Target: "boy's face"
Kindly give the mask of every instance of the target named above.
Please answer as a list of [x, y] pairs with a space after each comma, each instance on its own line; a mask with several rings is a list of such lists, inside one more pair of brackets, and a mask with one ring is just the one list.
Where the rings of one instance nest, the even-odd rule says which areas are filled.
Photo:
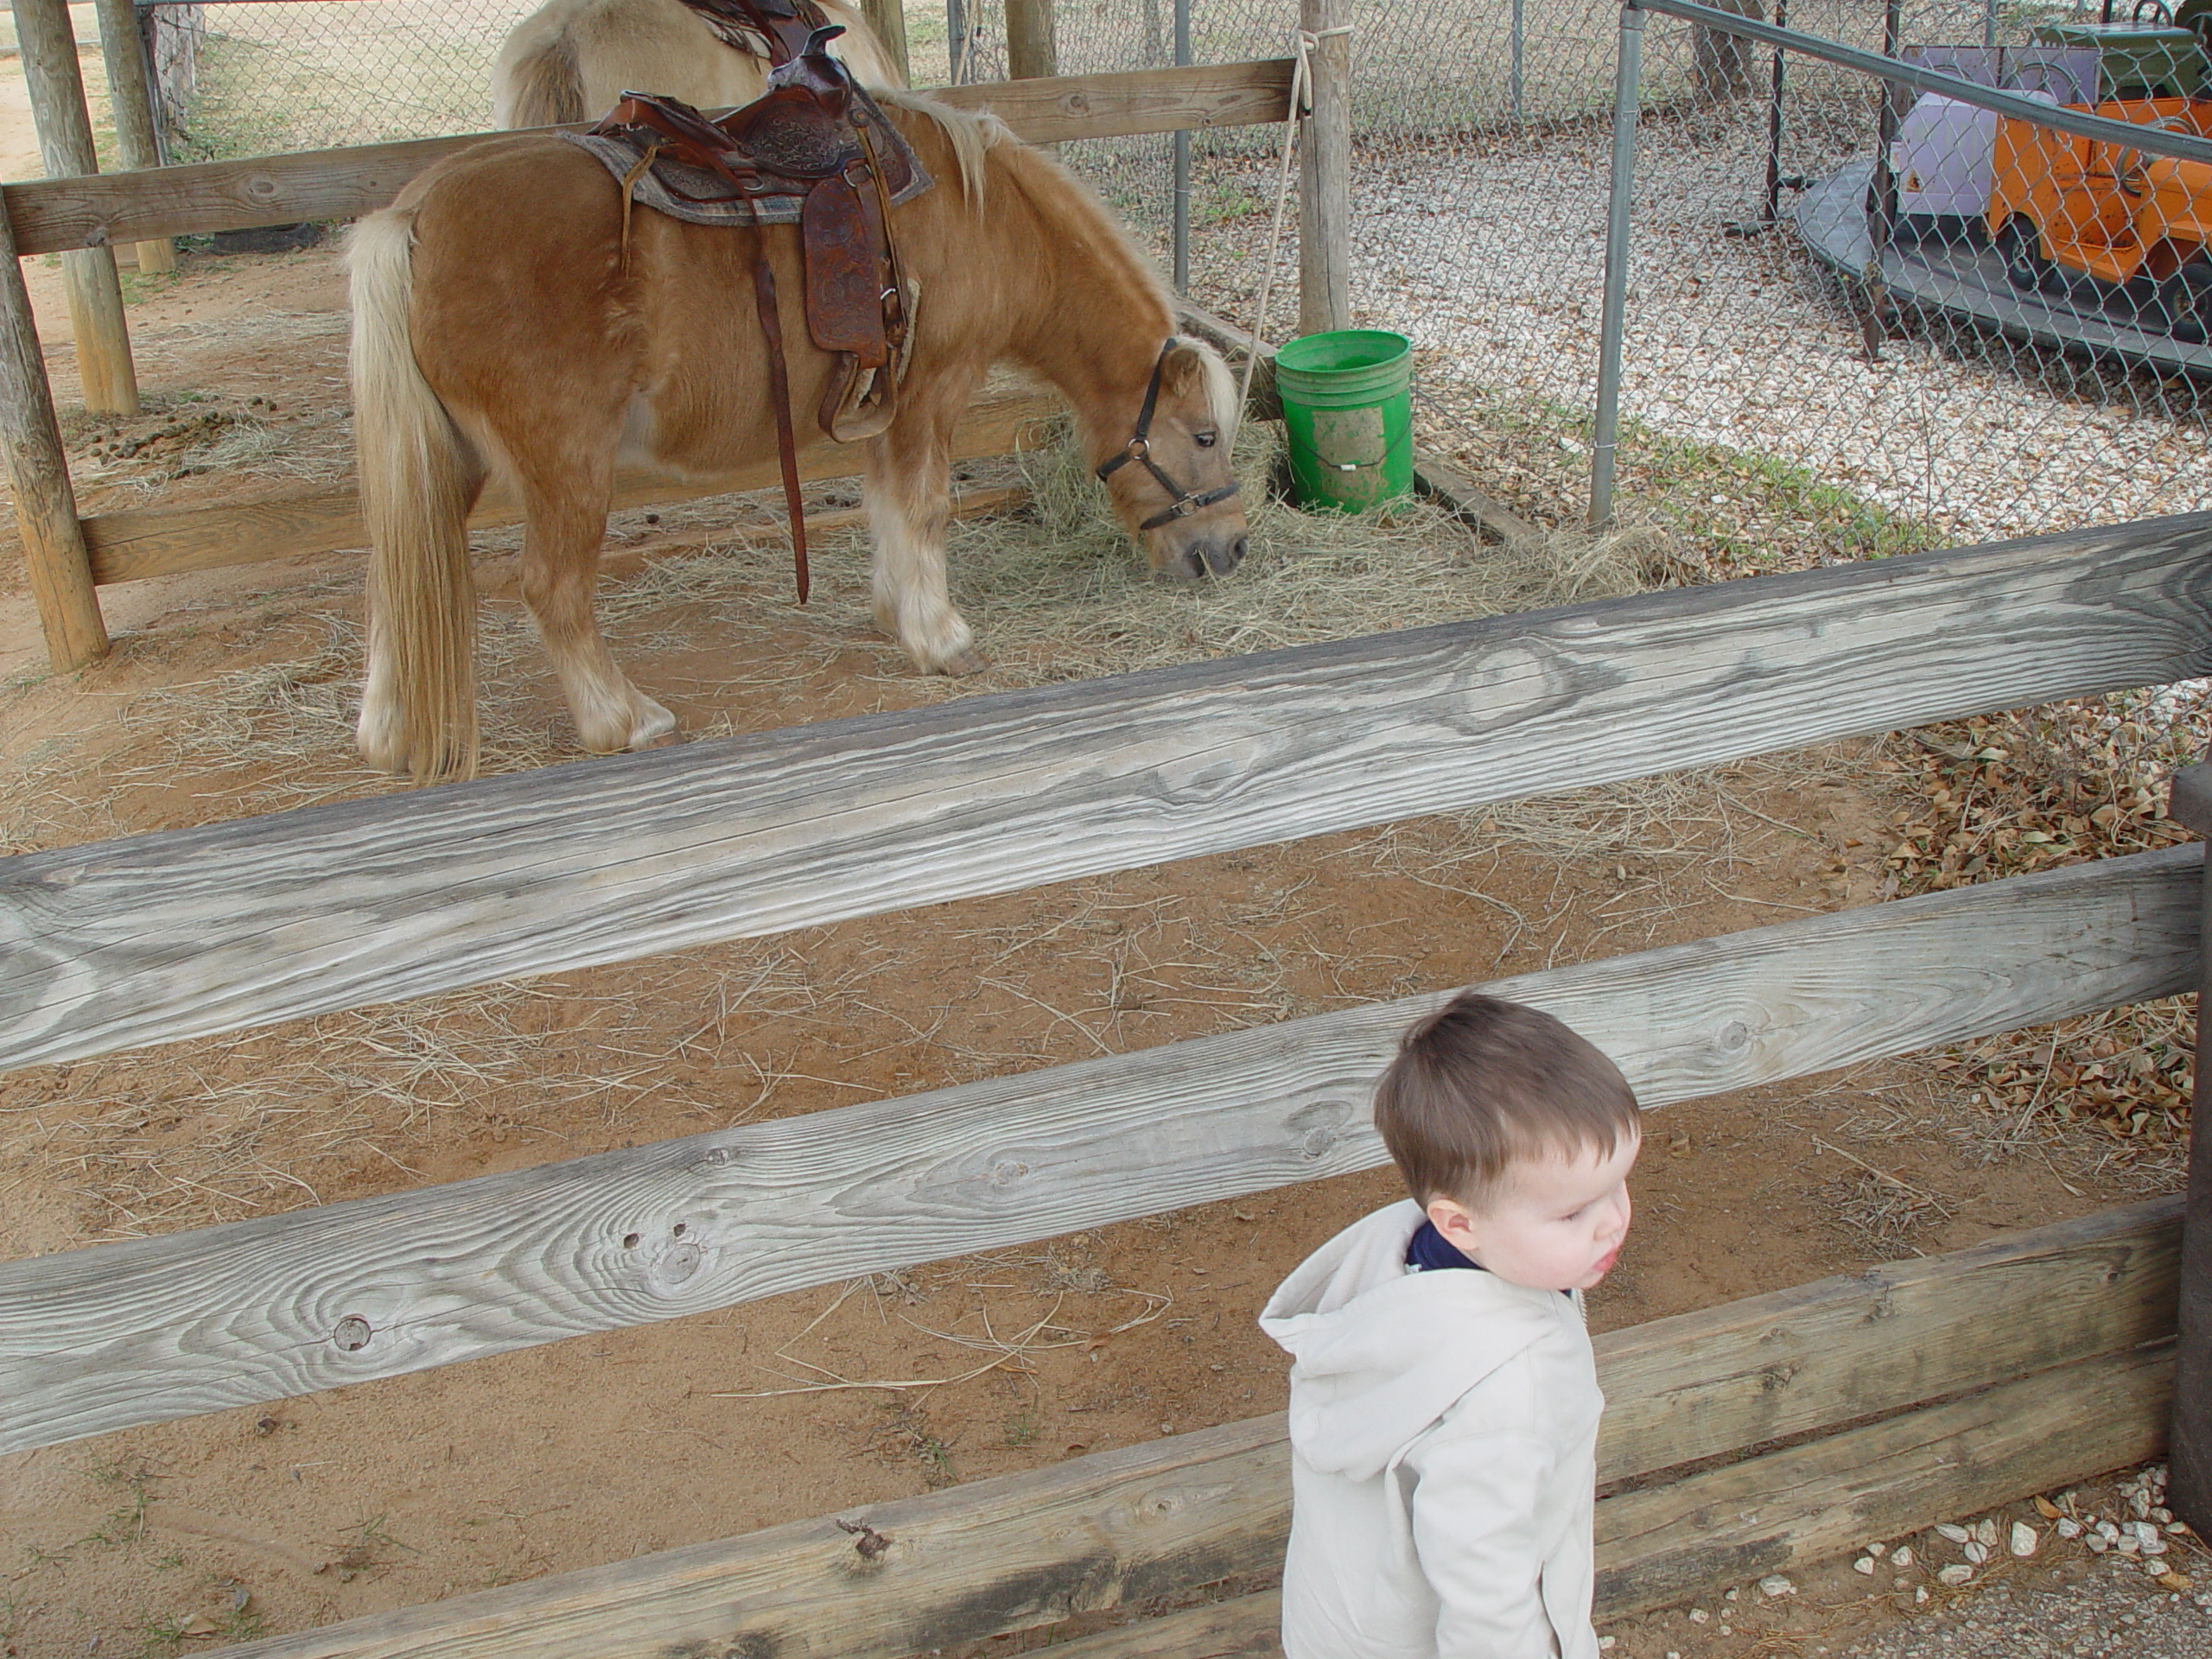
[[1611, 1270], [1632, 1217], [1626, 1180], [1640, 1148], [1640, 1136], [1624, 1138], [1610, 1154], [1591, 1147], [1571, 1157], [1560, 1154], [1516, 1164], [1497, 1192], [1478, 1211], [1441, 1197], [1428, 1204], [1427, 1213], [1448, 1243], [1503, 1280], [1525, 1287], [1555, 1291], [1593, 1287]]

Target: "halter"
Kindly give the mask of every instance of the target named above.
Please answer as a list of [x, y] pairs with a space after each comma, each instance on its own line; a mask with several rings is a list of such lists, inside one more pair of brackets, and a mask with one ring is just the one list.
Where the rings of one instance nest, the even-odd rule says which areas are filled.
[[1170, 506], [1141, 523], [1140, 531], [1149, 531], [1180, 518], [1185, 518], [1239, 493], [1236, 480], [1201, 494], [1185, 490], [1151, 457], [1148, 436], [1167, 356], [1181, 343], [1172, 334], [1165, 344], [1153, 370], [1133, 435], [1126, 446], [1096, 469], [1096, 476], [1103, 480], [1133, 460], [1141, 463], [1172, 499]]

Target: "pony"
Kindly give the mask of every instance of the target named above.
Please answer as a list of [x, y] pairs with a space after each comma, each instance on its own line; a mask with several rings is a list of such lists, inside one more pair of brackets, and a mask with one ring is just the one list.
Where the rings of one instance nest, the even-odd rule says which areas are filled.
[[[503, 130], [583, 122], [605, 114], [626, 90], [639, 88], [709, 111], [751, 104], [766, 92], [766, 57], [731, 44], [683, 0], [552, 0], [511, 30], [496, 57], [493, 73], [493, 125]], [[906, 85], [884, 46], [855, 7], [842, 0], [818, 0], [827, 19], [847, 31], [830, 45], [860, 83], [873, 89], [897, 89]]]
[[[366, 673], [357, 740], [367, 762], [425, 780], [474, 772], [477, 742], [467, 514], [492, 474], [510, 480], [524, 505], [520, 585], [586, 750], [606, 753], [671, 741], [675, 716], [627, 681], [599, 635], [592, 599], [616, 465], [638, 459], [682, 475], [706, 477], [777, 454], [766, 349], [752, 302], [756, 238], [785, 296], [781, 320], [792, 409], [815, 409], [835, 369], [807, 337], [797, 227], [704, 227], [639, 207], [625, 216], [621, 186], [589, 152], [550, 133], [490, 138], [426, 169], [387, 208], [357, 223], [346, 253], [353, 299], [351, 357], [361, 503], [370, 540]], [[1087, 188], [995, 120], [887, 92], [882, 105], [937, 183], [892, 212], [915, 308], [896, 418], [864, 444], [863, 505], [873, 541], [873, 617], [922, 671], [965, 675], [988, 665], [946, 590], [952, 430], [991, 367], [1011, 362], [1059, 390], [1117, 517], [1159, 572], [1185, 579], [1230, 575], [1245, 555], [1248, 533], [1229, 458], [1239, 410], [1233, 377], [1211, 346], [1177, 338], [1172, 296], [1149, 260]]]

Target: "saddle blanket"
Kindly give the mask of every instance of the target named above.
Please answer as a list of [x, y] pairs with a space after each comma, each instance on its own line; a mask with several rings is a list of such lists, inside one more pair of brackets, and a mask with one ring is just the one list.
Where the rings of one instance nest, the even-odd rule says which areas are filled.
[[[750, 200], [734, 193], [727, 180], [663, 156], [632, 186], [632, 200], [680, 220], [706, 226], [738, 226], [761, 224], [800, 224], [809, 181], [805, 184], [765, 172], [762, 194]], [[934, 181], [897, 129], [870, 109], [864, 116], [861, 101], [855, 99], [851, 112], [856, 121], [866, 119], [893, 207], [901, 206], [932, 188]], [[586, 149], [599, 160], [619, 182], [631, 174], [644, 153], [641, 144], [622, 136], [563, 132], [559, 137]]]

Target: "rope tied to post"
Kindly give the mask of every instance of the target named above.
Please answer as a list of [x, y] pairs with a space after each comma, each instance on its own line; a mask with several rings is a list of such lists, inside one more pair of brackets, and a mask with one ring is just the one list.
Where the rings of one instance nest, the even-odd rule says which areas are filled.
[[[1311, 55], [1325, 38], [1352, 36], [1354, 29], [1347, 24], [1318, 31], [1294, 30], [1294, 67], [1280, 157], [1278, 187], [1251, 334], [1236, 399], [1236, 420], [1240, 428], [1259, 353], [1263, 348], [1274, 276], [1277, 269], [1283, 221], [1292, 188], [1299, 120], [1313, 114]], [[1236, 432], [1228, 435], [1232, 454]]]

